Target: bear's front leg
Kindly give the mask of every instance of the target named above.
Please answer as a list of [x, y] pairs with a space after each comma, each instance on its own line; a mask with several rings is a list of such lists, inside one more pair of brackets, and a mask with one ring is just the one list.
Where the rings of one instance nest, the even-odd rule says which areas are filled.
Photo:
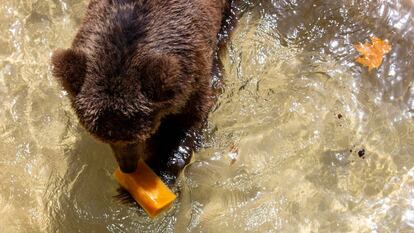
[[170, 116], [163, 120], [156, 134], [151, 137], [147, 143], [146, 151], [150, 155], [147, 161], [148, 165], [170, 186], [174, 184], [178, 175], [185, 166], [190, 162], [193, 151], [194, 151], [199, 143], [200, 131], [183, 122], [187, 117], [181, 114], [178, 115]]
[[151, 154], [147, 162], [161, 178], [170, 185], [174, 184], [177, 177], [184, 167], [190, 162], [193, 152], [201, 146], [202, 138], [202, 130], [213, 102], [211, 93], [211, 89], [207, 87], [202, 91], [200, 91], [194, 96], [190, 100], [182, 113], [174, 115], [171, 115], [162, 120], [162, 122], [156, 134], [151, 137], [147, 143], [147, 151]]

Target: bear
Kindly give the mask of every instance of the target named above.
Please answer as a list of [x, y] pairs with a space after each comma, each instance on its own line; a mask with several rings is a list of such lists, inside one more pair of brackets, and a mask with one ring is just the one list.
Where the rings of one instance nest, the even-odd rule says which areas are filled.
[[[71, 103], [81, 125], [95, 138], [110, 145], [120, 168], [124, 173], [134, 172], [140, 159], [144, 160], [159, 173], [163, 171], [174, 176], [189, 162], [194, 145], [188, 142], [196, 141], [214, 104], [214, 96], [212, 86], [212, 75], [220, 30], [225, 13], [229, 6], [228, 0], [90, 0], [84, 18], [70, 48], [56, 50], [51, 57], [53, 75], [68, 94]], [[185, 153], [181, 157], [176, 154], [184, 149]]]

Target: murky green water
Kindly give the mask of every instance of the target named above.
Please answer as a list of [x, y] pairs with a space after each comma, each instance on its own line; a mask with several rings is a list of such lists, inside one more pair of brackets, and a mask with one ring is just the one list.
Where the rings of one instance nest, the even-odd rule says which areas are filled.
[[[291, 0], [243, 1], [243, 15], [222, 57], [225, 69], [225, 86], [216, 108], [211, 115], [204, 149], [197, 154], [194, 162], [186, 168], [178, 182], [179, 199], [171, 211], [152, 222], [141, 210], [117, 203], [112, 197], [117, 186], [110, 175], [116, 165], [108, 146], [95, 141], [80, 127], [65, 95], [51, 76], [49, 58], [55, 48], [69, 46], [88, 2], [79, 0], [0, 0], [0, 232], [273, 232], [414, 232], [414, 88], [414, 8], [412, 0], [368, 1]], [[353, 62], [357, 54], [352, 45], [373, 35], [389, 40], [393, 47], [379, 70], [370, 72]]]

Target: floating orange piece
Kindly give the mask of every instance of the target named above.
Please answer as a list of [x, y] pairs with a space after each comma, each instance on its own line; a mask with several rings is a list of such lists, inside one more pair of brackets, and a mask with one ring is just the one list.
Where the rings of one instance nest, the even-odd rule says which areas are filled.
[[170, 207], [176, 198], [176, 196], [162, 181], [145, 163], [141, 161], [138, 164], [137, 168], [135, 172], [130, 174], [123, 173], [118, 167], [114, 173], [114, 176], [120, 185], [128, 191], [133, 197], [144, 209], [151, 217], [154, 217]]
[[364, 44], [361, 43], [354, 45], [356, 50], [363, 55], [359, 56], [355, 61], [365, 66], [367, 66], [369, 71], [374, 68], [379, 68], [379, 67], [382, 63], [383, 58], [385, 54], [389, 53], [391, 50], [391, 46], [387, 40], [384, 41], [376, 37], [372, 37], [371, 39], [372, 43], [371, 44], [367, 42]]

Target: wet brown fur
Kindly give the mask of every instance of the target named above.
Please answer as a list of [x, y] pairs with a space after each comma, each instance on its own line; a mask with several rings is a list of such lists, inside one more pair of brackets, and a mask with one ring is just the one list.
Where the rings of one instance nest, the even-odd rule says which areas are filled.
[[214, 102], [211, 81], [214, 57], [217, 46], [217, 36], [227, 4], [224, 0], [91, 0], [83, 22], [70, 48], [56, 51], [52, 56], [53, 71], [54, 75], [69, 94], [73, 107], [81, 123], [87, 131], [100, 140], [111, 144], [119, 165], [135, 163], [136, 158], [129, 155], [134, 153], [147, 154], [149, 158], [149, 163], [156, 164], [178, 163], [179, 169], [188, 162], [188, 158], [174, 158], [173, 151], [189, 136], [200, 130]]

